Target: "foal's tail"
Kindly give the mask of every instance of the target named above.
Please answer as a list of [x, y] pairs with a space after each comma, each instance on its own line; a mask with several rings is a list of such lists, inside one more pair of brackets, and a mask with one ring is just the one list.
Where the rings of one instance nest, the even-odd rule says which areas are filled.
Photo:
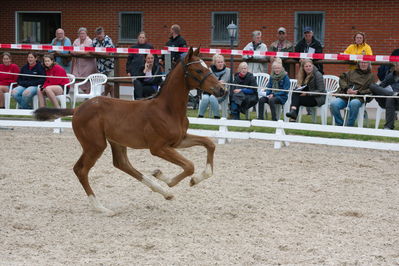
[[36, 120], [43, 121], [52, 120], [60, 117], [69, 116], [74, 114], [75, 109], [65, 109], [53, 108], [41, 107], [34, 111], [33, 113]]

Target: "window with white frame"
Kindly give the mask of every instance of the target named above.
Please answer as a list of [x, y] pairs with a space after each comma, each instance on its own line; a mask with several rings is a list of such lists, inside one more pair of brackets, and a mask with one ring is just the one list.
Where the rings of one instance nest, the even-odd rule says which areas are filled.
[[119, 15], [119, 42], [124, 43], [128, 43], [137, 42], [137, 38], [138, 34], [142, 31], [143, 17], [141, 12], [120, 12]]
[[315, 38], [320, 41], [323, 46], [324, 46], [324, 38], [325, 16], [325, 12], [317, 11], [307, 11], [309, 12], [304, 11], [300, 11], [295, 13], [295, 43], [303, 39], [304, 33], [304, 31], [303, 33], [305, 27], [311, 27], [313, 31], [314, 35]]
[[55, 36], [55, 30], [61, 27], [61, 12], [34, 12], [16, 11], [16, 43], [35, 43], [46, 44], [50, 43]]
[[[212, 12], [212, 45], [230, 45], [230, 38], [227, 30], [227, 26], [231, 23], [233, 22], [235, 25], [239, 26], [238, 21], [238, 12]], [[239, 31], [237, 29], [237, 35], [234, 42], [234, 45], [238, 45], [238, 33]]]

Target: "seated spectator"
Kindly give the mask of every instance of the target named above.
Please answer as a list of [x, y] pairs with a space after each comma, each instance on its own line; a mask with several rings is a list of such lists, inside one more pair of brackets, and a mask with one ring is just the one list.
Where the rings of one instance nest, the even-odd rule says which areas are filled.
[[233, 84], [242, 85], [240, 86], [231, 86], [230, 91], [230, 100], [231, 106], [230, 106], [232, 118], [238, 120], [240, 119], [240, 112], [245, 114], [247, 110], [255, 105], [258, 101], [258, 97], [257, 88], [246, 88], [245, 86], [257, 87], [258, 86], [255, 78], [252, 73], [248, 72], [248, 64], [245, 62], [241, 62], [238, 67], [238, 73], [235, 74]]
[[[47, 96], [56, 108], [60, 108], [58, 101], [56, 97], [58, 95], [62, 95], [64, 91], [64, 87], [63, 86], [69, 82], [69, 78], [67, 76], [65, 69], [56, 63], [52, 54], [48, 54], [43, 56], [44, 67], [46, 71], [46, 78], [44, 83], [38, 91], [37, 93], [38, 97], [39, 107], [45, 107], [45, 96]], [[56, 77], [67, 77], [65, 78], [54, 78]], [[69, 92], [69, 88], [68, 90], [67, 94]]]
[[[199, 107], [199, 112], [198, 117], [203, 117], [209, 104], [215, 119], [220, 119], [219, 103], [220, 103], [227, 99], [228, 93], [221, 97], [216, 98], [215, 96], [210, 94], [203, 91], [201, 101]], [[230, 83], [230, 68], [226, 67], [223, 55], [218, 54], [214, 54], [212, 64], [210, 68], [213, 74], [223, 83]]]
[[[395, 95], [396, 97], [399, 93], [399, 62], [394, 62], [394, 70], [388, 74], [385, 78], [379, 85], [375, 84], [371, 84], [370, 88], [373, 94], [380, 95], [391, 96]], [[396, 110], [399, 109], [399, 98], [375, 98], [381, 107], [386, 109], [386, 122], [383, 129], [394, 129], [394, 122], [396, 117], [395, 114]]]
[[[37, 94], [38, 85], [42, 85], [45, 81], [45, 77], [37, 77], [20, 75], [17, 80], [18, 86], [11, 91], [11, 96], [16, 100], [19, 105], [19, 109], [32, 109], [32, 105], [33, 105], [32, 101], [33, 97]], [[27, 63], [21, 69], [20, 74], [36, 75], [45, 76], [45, 71], [42, 65], [37, 60], [37, 55], [33, 52], [29, 52], [27, 58]]]
[[[4, 73], [0, 73], [0, 108], [4, 108], [5, 101], [4, 97], [4, 93], [8, 93], [9, 91], [9, 87], [11, 83], [15, 83], [17, 81], [18, 75], [8, 74]], [[2, 54], [2, 58], [3, 64], [0, 64], [0, 72], [5, 72], [18, 74], [20, 70], [18, 66], [17, 65], [12, 63], [11, 53], [5, 52]]]
[[259, 108], [258, 112], [259, 114], [258, 119], [264, 120], [264, 107], [265, 103], [269, 104], [271, 111], [273, 121], [277, 121], [278, 119], [276, 115], [276, 104], [284, 105], [287, 100], [288, 96], [288, 92], [290, 87], [290, 80], [287, 73], [284, 69], [281, 62], [279, 60], [275, 60], [272, 65], [272, 70], [269, 81], [266, 88], [280, 89], [286, 91], [274, 91], [270, 89], [261, 92], [259, 96], [263, 96], [259, 99], [258, 108]]
[[[392, 72], [393, 72], [394, 66], [393, 64], [384, 64], [379, 67], [378, 70], [377, 76], [380, 81], [383, 81], [388, 74]], [[392, 51], [391, 56], [399, 56], [399, 49], [396, 49]]]
[[[364, 55], [373, 55], [371, 47], [365, 42], [365, 33], [361, 32], [357, 32], [353, 37], [354, 41], [354, 43], [348, 46], [344, 52], [345, 54]], [[351, 64], [350, 69], [356, 69], [356, 66]]]
[[[72, 65], [71, 72], [75, 77], [81, 77], [85, 78], [90, 75], [97, 72], [96, 62], [95, 58], [74, 57], [72, 61]], [[92, 47], [92, 40], [88, 37], [87, 32], [87, 28], [81, 27], [78, 31], [78, 38], [73, 42], [73, 46], [84, 47]], [[90, 93], [90, 84], [86, 83], [79, 87], [85, 93]], [[77, 52], [75, 51], [70, 53], [76, 55], [88, 54], [88, 52]]]
[[[349, 114], [345, 114], [348, 116], [347, 126], [354, 126], [356, 120], [358, 115], [359, 109], [365, 103], [363, 97], [355, 97], [351, 98], [351, 95], [362, 95], [371, 94], [370, 86], [373, 83], [374, 79], [373, 75], [371, 71], [371, 63], [366, 61], [361, 61], [357, 63], [355, 70], [351, 70], [340, 75], [339, 84], [338, 94], [348, 94], [348, 96], [340, 96], [334, 99], [330, 104], [330, 109], [333, 116], [334, 116], [335, 122], [338, 126], [344, 125], [344, 121], [341, 115], [340, 110], [349, 107]], [[372, 100], [372, 97], [367, 99], [368, 102]]]
[[310, 92], [326, 93], [323, 76], [320, 72], [314, 65], [312, 61], [308, 59], [304, 59], [301, 63], [298, 74], [297, 79], [297, 88], [302, 88], [300, 93], [293, 92], [291, 102], [290, 112], [286, 113], [286, 116], [290, 118], [290, 121], [296, 121], [298, 114], [299, 107], [303, 106], [309, 107], [322, 106], [325, 102], [326, 95], [311, 94]]
[[[144, 54], [129, 54], [126, 65], [126, 72], [129, 76], [133, 76], [138, 72], [138, 68], [144, 65], [145, 60], [144, 59]], [[137, 38], [137, 44], [134, 45], [130, 47], [132, 48], [143, 49], [154, 49], [154, 48], [151, 44], [147, 42], [146, 34], [144, 31], [140, 32]], [[157, 58], [155, 58], [155, 63], [157, 60]]]
[[[244, 48], [243, 50], [256, 51], [266, 52], [267, 48], [266, 44], [262, 42], [262, 35], [261, 31], [255, 31], [253, 32], [252, 33], [252, 42], [248, 43]], [[267, 71], [267, 63], [249, 62], [247, 62], [248, 66], [248, 71], [252, 73], [266, 73]], [[256, 55], [244, 55], [243, 58], [246, 59], [267, 59], [267, 57], [266, 56]]]
[[133, 83], [134, 85], [134, 95], [135, 99], [139, 99], [144, 98], [151, 96], [157, 92], [159, 86], [162, 81], [162, 77], [150, 77], [156, 75], [160, 75], [161, 71], [159, 66], [154, 59], [154, 55], [150, 54], [145, 54], [145, 63], [140, 67], [135, 75], [140, 76], [150, 76], [147, 78], [141, 78], [135, 79]]

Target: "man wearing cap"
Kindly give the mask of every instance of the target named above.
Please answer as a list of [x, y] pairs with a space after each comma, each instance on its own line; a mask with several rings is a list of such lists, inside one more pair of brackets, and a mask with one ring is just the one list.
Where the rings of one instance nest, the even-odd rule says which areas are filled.
[[[286, 39], [287, 32], [285, 28], [284, 27], [280, 27], [277, 31], [277, 40], [271, 44], [270, 49], [271, 51], [276, 52], [293, 52], [294, 50], [293, 43], [287, 40]], [[283, 66], [288, 73], [290, 69], [289, 68], [290, 65], [286, 63], [283, 63]], [[272, 63], [274, 59], [274, 57], [270, 57], [271, 61]]]
[[[304, 30], [304, 38], [300, 41], [299, 41], [295, 47], [295, 52], [304, 53], [323, 53], [323, 49], [321, 44], [313, 35], [313, 31], [311, 27], [305, 27]], [[323, 70], [323, 66], [322, 64], [314, 64], [322, 74], [324, 74]], [[313, 61], [316, 62], [316, 60]]]
[[[261, 39], [262, 35], [261, 31], [255, 31], [253, 32], [252, 33], [252, 37], [253, 41], [247, 44], [243, 50], [266, 52], [267, 48], [266, 44], [263, 43]], [[267, 73], [267, 63], [255, 62], [247, 62], [248, 64], [248, 71], [252, 73]], [[243, 58], [246, 59], [267, 59], [267, 57], [266, 56], [258, 55], [244, 55]]]

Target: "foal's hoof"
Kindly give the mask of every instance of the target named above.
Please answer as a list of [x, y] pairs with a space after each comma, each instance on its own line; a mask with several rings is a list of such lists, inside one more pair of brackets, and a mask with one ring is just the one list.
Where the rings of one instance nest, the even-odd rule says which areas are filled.
[[158, 179], [162, 176], [162, 174], [161, 170], [157, 169], [153, 171], [152, 176], [153, 176]]
[[167, 200], [173, 200], [174, 198], [174, 196], [172, 195], [167, 195], [163, 197]]
[[191, 178], [190, 183], [189, 182], [190, 187], [191, 187], [197, 184], [199, 182], [196, 182], [194, 178]]

